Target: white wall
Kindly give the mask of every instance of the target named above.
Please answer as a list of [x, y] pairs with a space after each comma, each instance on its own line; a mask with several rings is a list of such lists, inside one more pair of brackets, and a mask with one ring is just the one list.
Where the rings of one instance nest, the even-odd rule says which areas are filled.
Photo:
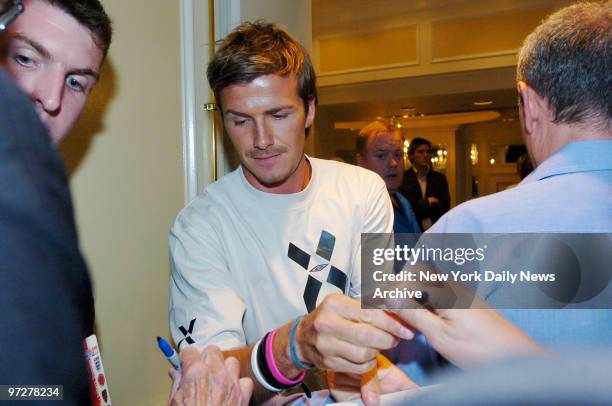
[[240, 17], [241, 21], [253, 21], [259, 19], [263, 19], [268, 22], [282, 24], [306, 49], [310, 50], [312, 42], [312, 21], [311, 0], [241, 0]]
[[181, 87], [179, 2], [163, 0], [101, 0], [114, 23], [115, 37], [98, 87], [94, 92], [82, 119], [62, 147], [72, 177], [71, 181], [82, 248], [90, 268], [95, 292], [97, 330], [109, 383], [111, 399], [115, 405], [136, 405], [165, 404], [169, 392], [168, 365], [156, 347], [155, 336], [168, 336], [167, 314], [169, 266], [168, 261], [167, 232], [174, 218], [183, 205], [183, 187], [181, 129]]

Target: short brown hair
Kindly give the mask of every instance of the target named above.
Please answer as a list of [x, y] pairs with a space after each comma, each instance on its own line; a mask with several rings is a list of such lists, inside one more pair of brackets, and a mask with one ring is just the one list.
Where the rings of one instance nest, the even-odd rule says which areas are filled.
[[403, 139], [400, 132], [391, 124], [385, 122], [379, 121], [375, 121], [368, 124], [363, 128], [359, 132], [356, 139], [356, 152], [361, 155], [365, 156], [367, 148], [367, 143], [369, 138], [380, 134], [391, 133], [400, 133], [400, 137]]
[[44, 0], [48, 3], [55, 7], [59, 8], [74, 18], [80, 24], [89, 30], [94, 36], [96, 45], [103, 51], [103, 55], [105, 58], [112, 40], [112, 23], [99, 0]]
[[261, 76], [272, 74], [283, 76], [295, 73], [298, 83], [298, 94], [303, 102], [306, 113], [311, 100], [317, 101], [315, 72], [308, 54], [301, 44], [278, 25], [259, 21], [242, 23], [226, 36], [208, 67], [207, 77], [216, 99], [220, 104], [220, 92], [226, 87], [237, 84], [246, 84]]
[[426, 145], [431, 149], [432, 145], [430, 141], [426, 139], [419, 137], [415, 137], [410, 143], [408, 150], [408, 154], [409, 158], [413, 156], [416, 150], [419, 146]]

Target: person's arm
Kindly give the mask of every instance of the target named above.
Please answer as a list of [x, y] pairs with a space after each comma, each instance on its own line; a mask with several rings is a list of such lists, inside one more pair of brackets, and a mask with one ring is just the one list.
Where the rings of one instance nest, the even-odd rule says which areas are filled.
[[242, 347], [247, 345], [242, 321], [246, 307], [238, 289], [239, 283], [227, 267], [224, 257], [223, 243], [217, 238], [218, 233], [209, 220], [211, 216], [207, 200], [193, 202], [180, 213], [170, 233], [169, 240], [171, 270], [169, 304], [169, 321], [171, 333], [178, 350], [194, 345], [200, 349], [212, 344], [224, 349]]
[[[392, 348], [398, 343], [398, 338], [411, 339], [414, 334], [397, 320], [381, 310], [365, 310], [360, 308], [359, 302], [344, 295], [335, 294], [327, 296], [313, 312], [303, 317], [297, 328], [295, 336], [297, 356], [303, 363], [313, 365], [320, 369], [363, 375], [376, 366], [376, 357], [381, 350]], [[296, 377], [303, 371], [292, 362], [289, 345], [292, 322], [279, 328], [273, 344], [274, 361], [281, 373], [290, 380]], [[224, 351], [225, 355], [237, 358], [240, 362], [242, 376], [251, 377], [255, 381], [254, 401], [261, 402], [275, 394], [263, 388], [252, 374], [251, 357], [252, 346], [236, 350]]]
[[[224, 262], [215, 253], [223, 251], [214, 238], [216, 234], [202, 217], [197, 215], [202, 211], [189, 208], [177, 220], [171, 233], [170, 242], [172, 271], [170, 301], [170, 322], [174, 340], [180, 350], [193, 344], [200, 348], [210, 344], [216, 344], [226, 350], [226, 355], [235, 357], [240, 361], [242, 376], [252, 376], [251, 356], [252, 346], [247, 346], [242, 325], [245, 306], [235, 289], [237, 283], [224, 267]], [[324, 369], [335, 369], [347, 372], [362, 373], [372, 368], [378, 350], [390, 348], [397, 344], [397, 337], [412, 338], [412, 332], [404, 328], [402, 324], [382, 311], [369, 311], [361, 310], [358, 302], [343, 295], [328, 295], [313, 312], [304, 316], [296, 331], [295, 339], [298, 355], [302, 361]], [[292, 322], [280, 327], [273, 344], [274, 360], [281, 373], [290, 380], [302, 372], [292, 363], [289, 351], [289, 335]], [[271, 397], [274, 393], [266, 390], [255, 380], [254, 400], [258, 402]]]

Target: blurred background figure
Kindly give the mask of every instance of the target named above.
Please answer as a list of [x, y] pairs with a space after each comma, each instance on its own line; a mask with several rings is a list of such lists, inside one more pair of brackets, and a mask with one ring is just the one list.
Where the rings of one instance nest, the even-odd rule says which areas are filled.
[[409, 201], [398, 192], [404, 176], [403, 159], [403, 139], [400, 132], [392, 125], [379, 121], [374, 121], [362, 129], [359, 133], [356, 140], [357, 164], [362, 167], [372, 170], [381, 176], [384, 180], [392, 202], [394, 213], [394, 221], [393, 232], [398, 233], [420, 233], [421, 229]]
[[516, 163], [516, 167], [517, 173], [522, 181], [526, 177], [532, 172], [534, 168], [532, 163], [527, 152], [518, 158]]
[[450, 197], [448, 183], [444, 174], [434, 171], [431, 167], [430, 154], [431, 146], [431, 142], [423, 138], [416, 137], [412, 140], [409, 147], [408, 152], [409, 159], [411, 163], [411, 168], [405, 171], [403, 182], [400, 189], [401, 193], [408, 198], [412, 206], [423, 231], [427, 230], [434, 223], [444, 214], [450, 209]]
[[516, 172], [520, 179], [520, 181], [516, 183], [509, 185], [506, 189], [514, 188], [519, 185], [521, 181], [525, 178], [532, 172], [534, 168], [532, 164], [528, 154], [524, 153], [517, 159], [516, 164]]

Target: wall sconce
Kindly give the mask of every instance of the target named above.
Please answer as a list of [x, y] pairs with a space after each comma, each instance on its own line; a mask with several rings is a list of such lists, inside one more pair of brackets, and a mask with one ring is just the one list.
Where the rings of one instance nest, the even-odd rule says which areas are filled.
[[404, 169], [408, 169], [410, 167], [410, 163], [408, 157], [408, 151], [410, 143], [411, 142], [407, 139], [405, 139], [403, 145], [403, 159]]
[[471, 165], [474, 166], [478, 165], [478, 161], [479, 155], [477, 144], [471, 144], [470, 151], [470, 157]]
[[445, 146], [437, 146], [436, 148], [432, 148], [431, 152], [432, 155], [430, 159], [432, 164], [433, 169], [443, 170], [445, 169], [448, 155], [448, 152]]

